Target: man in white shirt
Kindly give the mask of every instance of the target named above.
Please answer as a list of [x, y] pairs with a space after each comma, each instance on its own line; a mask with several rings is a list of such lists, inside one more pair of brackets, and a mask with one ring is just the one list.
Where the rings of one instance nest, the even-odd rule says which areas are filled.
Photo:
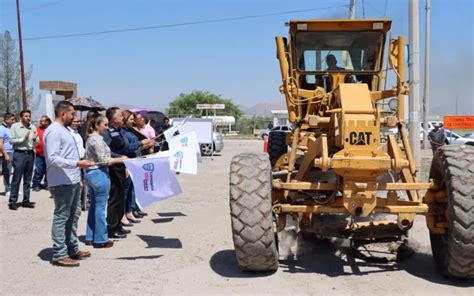
[[80, 119], [76, 116], [75, 116], [70, 126], [67, 127], [73, 135], [79, 152], [80, 159], [83, 159], [85, 155], [84, 141], [80, 133], [79, 132], [79, 128], [81, 124], [81, 123]]
[[90, 256], [90, 252], [79, 250], [79, 245], [77, 235], [77, 225], [81, 212], [79, 204], [81, 175], [80, 169], [91, 167], [93, 164], [87, 160], [81, 160], [79, 150], [79, 146], [76, 142], [75, 138], [67, 128], [71, 123], [75, 113], [73, 105], [68, 101], [62, 101], [57, 104], [55, 111], [56, 119], [47, 129], [44, 135], [48, 185], [50, 186], [50, 191], [54, 199], [55, 206], [52, 227], [53, 253], [52, 264], [67, 267], [72, 267], [79, 266], [79, 260]]

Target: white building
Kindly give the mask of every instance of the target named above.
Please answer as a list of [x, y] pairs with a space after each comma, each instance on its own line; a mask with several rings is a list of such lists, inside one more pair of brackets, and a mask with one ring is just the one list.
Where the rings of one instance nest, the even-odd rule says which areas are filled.
[[288, 111], [286, 110], [271, 110], [271, 112], [273, 116], [273, 126], [285, 125], [289, 125], [289, 120]]
[[235, 117], [231, 116], [204, 116], [201, 118], [209, 118], [213, 120], [213, 124], [215, 128], [220, 127], [227, 127], [229, 132], [233, 130], [231, 128], [235, 123]]

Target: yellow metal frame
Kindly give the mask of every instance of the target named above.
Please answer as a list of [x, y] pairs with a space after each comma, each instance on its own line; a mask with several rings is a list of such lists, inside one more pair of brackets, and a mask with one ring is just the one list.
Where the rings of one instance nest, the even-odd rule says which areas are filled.
[[[285, 45], [285, 39], [280, 36], [276, 37], [277, 55], [279, 61], [282, 80], [280, 91], [285, 97], [290, 121], [296, 126], [286, 141], [292, 150], [279, 159], [274, 169], [273, 195], [274, 211], [281, 219], [278, 228], [281, 229], [286, 214], [296, 215], [303, 220], [310, 220], [313, 213], [345, 214], [355, 216], [367, 216], [378, 213], [398, 214], [398, 222], [401, 228], [411, 226], [415, 215], [420, 214], [427, 215], [427, 222], [430, 229], [441, 233], [446, 230], [444, 223], [434, 218], [434, 212], [439, 213], [439, 209], [435, 209], [435, 199], [429, 193], [426, 201], [422, 199], [421, 190], [436, 192], [435, 184], [418, 182], [416, 169], [404, 119], [404, 97], [409, 90], [405, 80], [405, 38], [401, 36], [389, 41], [388, 60], [397, 78], [396, 86], [386, 90], [381, 89], [384, 72], [382, 68], [371, 74], [377, 83], [369, 90], [367, 84], [355, 84], [343, 83], [347, 72], [331, 72], [325, 74], [332, 76], [332, 91], [326, 92], [323, 88], [301, 89], [298, 82], [301, 74], [296, 67], [294, 36], [298, 31], [352, 31], [356, 34], [361, 31], [374, 30], [382, 31], [385, 37], [391, 26], [391, 20], [299, 20], [289, 22], [290, 43]], [[398, 98], [398, 110], [395, 116], [384, 116], [382, 110], [376, 106], [380, 101], [392, 97]], [[318, 192], [329, 195], [323, 203], [298, 201], [298, 195], [305, 193]], [[380, 143], [380, 126], [399, 127], [399, 140], [392, 135], [387, 136], [387, 144]], [[311, 174], [315, 171], [331, 171], [335, 173], [335, 182], [324, 183], [314, 179]], [[379, 182], [378, 178], [390, 172], [400, 175], [400, 182]], [[387, 191], [387, 198], [382, 198], [378, 196], [378, 191]], [[397, 191], [406, 191], [408, 200], [398, 195]], [[383, 64], [383, 44], [379, 44], [382, 48], [378, 63]], [[336, 196], [334, 192], [341, 192], [343, 196]]]

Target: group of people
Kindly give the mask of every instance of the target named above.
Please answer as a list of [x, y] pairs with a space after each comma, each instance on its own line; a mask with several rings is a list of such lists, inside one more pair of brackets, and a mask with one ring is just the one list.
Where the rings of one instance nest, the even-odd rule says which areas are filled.
[[[7, 112], [4, 116], [3, 122], [0, 126], [0, 156], [5, 194], [9, 199], [9, 210], [16, 210], [21, 206], [27, 208], [35, 208], [35, 203], [30, 200], [30, 189], [33, 188], [33, 191], [39, 191], [48, 187], [46, 175], [46, 164], [44, 154], [44, 143], [43, 138], [44, 132], [51, 123], [51, 119], [46, 116], [42, 116], [37, 127], [31, 123], [31, 111], [25, 110], [20, 112], [18, 123], [14, 114]], [[23, 178], [23, 199], [21, 203], [17, 203], [20, 193], [20, 185]]]
[[[81, 212], [81, 193], [88, 194], [90, 202], [87, 220], [85, 243], [96, 248], [110, 248], [115, 244], [111, 239], [125, 238], [132, 231], [126, 228], [140, 222], [145, 215], [135, 197], [133, 184], [123, 162], [126, 159], [139, 157], [157, 151], [156, 131], [141, 114], [113, 107], [106, 110], [105, 115], [92, 111], [88, 113], [85, 125], [81, 127], [81, 121], [77, 116], [73, 105], [68, 101], [61, 101], [55, 107], [55, 119], [52, 123], [46, 116], [42, 117], [38, 129], [31, 122], [31, 112], [24, 111], [20, 114], [21, 122], [12, 124], [10, 116], [5, 115], [4, 126], [8, 131], [0, 130], [3, 141], [0, 146], [4, 161], [7, 167], [13, 157], [13, 178], [11, 184], [4, 184], [10, 196], [9, 209], [16, 210], [19, 206], [17, 202], [19, 183], [23, 175], [24, 189], [22, 207], [35, 207], [29, 198], [29, 191], [33, 166], [38, 170], [33, 179], [33, 189], [49, 188], [55, 206], [52, 227], [53, 253], [52, 264], [67, 267], [79, 266], [79, 260], [91, 256], [90, 252], [80, 250], [77, 235], [77, 226]], [[41, 179], [45, 174], [47, 180], [41, 184]], [[7, 142], [3, 135], [8, 134]]]

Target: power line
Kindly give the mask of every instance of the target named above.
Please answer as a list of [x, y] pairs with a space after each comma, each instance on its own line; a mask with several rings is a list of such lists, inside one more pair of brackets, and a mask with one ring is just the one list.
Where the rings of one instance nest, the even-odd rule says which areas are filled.
[[40, 40], [51, 39], [64, 38], [97, 35], [117, 33], [137, 31], [151, 30], [158, 29], [176, 27], [187, 26], [211, 23], [215, 23], [231, 21], [235, 21], [247, 19], [260, 18], [281, 15], [297, 13], [301, 13], [320, 10], [325, 10], [335, 8], [343, 7], [347, 7], [349, 5], [338, 5], [340, 6], [335, 6], [315, 8], [288, 11], [262, 14], [242, 16], [223, 18], [206, 20], [187, 22], [179, 23], [148, 26], [129, 28], [110, 30], [97, 31], [65, 34], [51, 35], [31, 37], [23, 38], [23, 40]]
[[368, 0], [367, 2], [363, 1], [364, 13], [364, 19], [365, 17], [365, 2], [370, 7], [377, 13], [384, 16], [382, 17], [385, 18], [387, 6], [387, 0], [385, 2], [385, 7], [383, 12], [378, 8], [370, 2]]
[[[65, 1], [66, 0], [56, 0], [58, 1], [54, 1], [46, 3], [39, 5], [34, 6], [22, 9], [20, 12], [23, 13], [33, 10], [35, 10], [50, 6], [58, 4]], [[13, 15], [17, 13], [13, 12], [11, 13], [5, 13], [1, 15]]]
[[24, 9], [20, 12], [30, 11], [31, 10], [35, 10], [50, 6], [58, 4], [65, 1], [66, 0], [56, 0], [58, 1], [54, 1], [50, 2], [35, 6]]
[[[367, 0], [367, 5], [372, 8], [375, 12], [381, 15], [383, 14], [385, 18], [385, 14], [374, 5], [368, 1]], [[364, 8], [365, 6], [365, 1], [363, 2], [364, 4]]]

